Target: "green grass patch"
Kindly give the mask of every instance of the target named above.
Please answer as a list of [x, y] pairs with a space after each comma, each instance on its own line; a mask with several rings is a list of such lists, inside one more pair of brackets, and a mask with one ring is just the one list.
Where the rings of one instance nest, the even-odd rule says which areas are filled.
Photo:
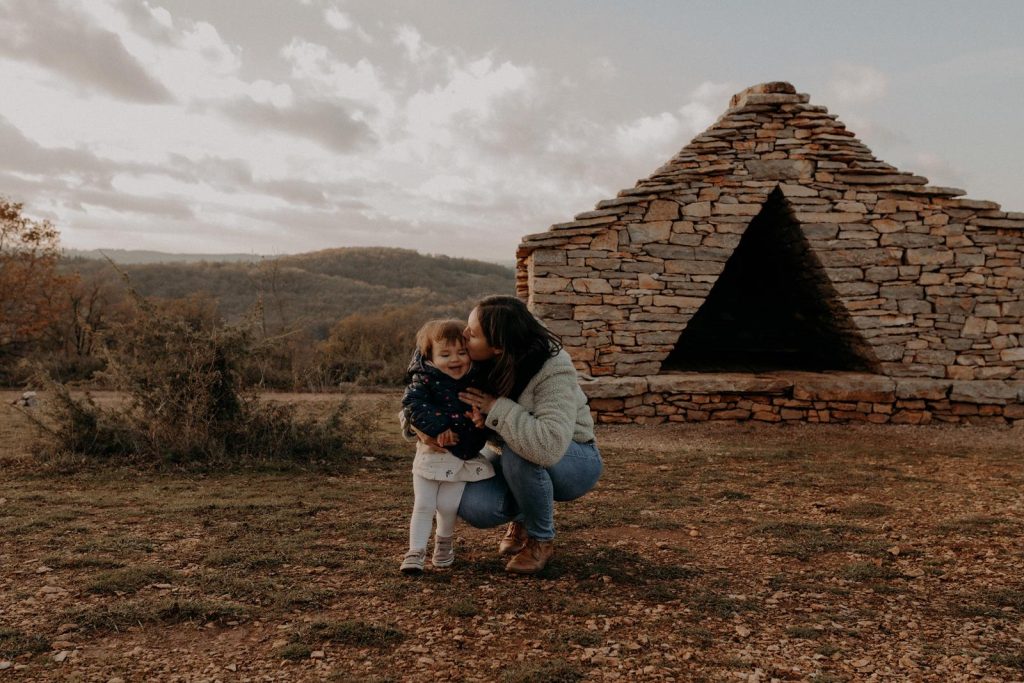
[[1007, 588], [983, 590], [972, 594], [961, 596], [951, 609], [955, 615], [965, 617], [1010, 618], [1019, 616], [1024, 610], [1024, 590]]
[[568, 651], [572, 646], [587, 647], [594, 647], [601, 644], [604, 640], [601, 633], [582, 628], [574, 627], [558, 630], [553, 630], [546, 635], [546, 640], [552, 647], [556, 651]]
[[825, 633], [824, 630], [808, 626], [794, 626], [785, 628], [785, 633], [788, 637], [796, 639], [805, 639], [807, 640], [820, 638]]
[[1024, 670], [1024, 651], [1018, 651], [1009, 653], [1000, 653], [990, 656], [989, 660], [994, 664], [1005, 667], [1018, 670]]
[[13, 658], [25, 654], [39, 654], [50, 650], [49, 641], [44, 637], [26, 633], [17, 629], [0, 627], [0, 657]]
[[55, 569], [117, 569], [125, 567], [126, 562], [99, 555], [86, 553], [70, 555], [50, 556], [43, 559], [43, 564]]
[[537, 575], [541, 578], [556, 579], [569, 574], [580, 580], [596, 576], [608, 576], [617, 583], [638, 585], [656, 582], [688, 580], [700, 575], [700, 569], [687, 565], [651, 562], [638, 553], [621, 547], [598, 546], [576, 555], [556, 555], [554, 560]]
[[203, 558], [203, 563], [212, 567], [231, 567], [249, 571], [275, 569], [284, 564], [290, 557], [283, 552], [275, 550], [260, 552], [248, 552], [240, 550], [229, 549], [213, 551]]
[[699, 615], [708, 615], [723, 618], [728, 617], [735, 613], [749, 611], [756, 607], [750, 600], [739, 600], [711, 590], [698, 590], [691, 592], [687, 592], [681, 596], [684, 602]]
[[163, 567], [142, 565], [140, 566], [130, 566], [100, 573], [94, 576], [87, 587], [88, 592], [105, 594], [124, 593], [132, 593], [148, 585], [155, 583], [171, 583], [175, 578], [175, 573]]
[[311, 652], [326, 643], [337, 645], [363, 648], [368, 647], [381, 649], [395, 645], [405, 639], [405, 634], [395, 628], [354, 620], [349, 620], [340, 622], [324, 621], [311, 623], [293, 635], [290, 642], [277, 651], [279, 657], [292, 660], [307, 658]]
[[517, 663], [510, 666], [501, 677], [502, 683], [574, 683], [583, 679], [586, 672], [577, 665], [560, 658], [536, 662]]
[[119, 536], [101, 536], [79, 544], [73, 550], [78, 553], [107, 553], [121, 556], [129, 554], [143, 553], [148, 554], [154, 551], [155, 547], [150, 539], [131, 536]]
[[888, 580], [894, 579], [902, 577], [902, 573], [893, 567], [885, 565], [878, 565], [871, 563], [852, 563], [841, 568], [839, 574], [843, 578], [854, 581], [865, 581]]
[[890, 506], [874, 502], [857, 502], [841, 510], [841, 514], [848, 517], [861, 518], [875, 518], [888, 516], [892, 514], [893, 510]]
[[469, 598], [461, 598], [452, 602], [446, 607], [446, 611], [449, 615], [461, 618], [467, 618], [475, 616], [480, 613], [480, 609], [476, 602]]
[[773, 548], [772, 553], [779, 556], [793, 557], [802, 561], [807, 561], [819, 554], [849, 550], [854, 542], [849, 537], [866, 533], [870, 530], [860, 526], [844, 524], [823, 524], [795, 521], [785, 521], [761, 524], [753, 528], [753, 533], [767, 535], [780, 539], [780, 543]]
[[120, 631], [130, 627], [148, 624], [161, 624], [165, 625], [196, 622], [216, 622], [241, 621], [249, 617], [249, 609], [242, 604], [195, 599], [185, 600], [174, 600], [161, 598], [153, 600], [118, 601], [113, 603], [67, 611], [61, 617], [61, 621], [75, 623], [80, 629], [88, 631]]
[[687, 641], [703, 649], [710, 647], [714, 642], [714, 635], [712, 631], [704, 627], [698, 626], [688, 626], [678, 628], [676, 633]]

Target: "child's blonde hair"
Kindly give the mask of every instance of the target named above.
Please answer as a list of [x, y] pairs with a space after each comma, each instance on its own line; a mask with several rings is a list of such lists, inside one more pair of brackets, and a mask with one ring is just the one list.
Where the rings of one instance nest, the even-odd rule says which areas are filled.
[[434, 346], [437, 342], [445, 341], [453, 345], [464, 346], [465, 342], [463, 332], [466, 326], [466, 322], [455, 319], [435, 319], [424, 323], [417, 333], [416, 338], [417, 349], [425, 359], [431, 359]]

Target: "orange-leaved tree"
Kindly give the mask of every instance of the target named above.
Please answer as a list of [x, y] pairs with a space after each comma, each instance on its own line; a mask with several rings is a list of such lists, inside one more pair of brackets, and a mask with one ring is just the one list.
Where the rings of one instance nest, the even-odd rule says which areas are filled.
[[70, 280], [58, 273], [59, 247], [59, 232], [48, 220], [38, 221], [24, 215], [22, 204], [0, 197], [0, 363], [23, 354], [52, 326], [66, 304], [63, 293]]

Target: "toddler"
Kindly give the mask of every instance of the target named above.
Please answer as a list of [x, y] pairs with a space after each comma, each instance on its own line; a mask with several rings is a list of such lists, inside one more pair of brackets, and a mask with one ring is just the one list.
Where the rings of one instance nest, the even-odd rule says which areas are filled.
[[418, 441], [413, 466], [414, 507], [410, 523], [409, 548], [400, 567], [403, 573], [420, 573], [423, 569], [427, 545], [435, 512], [437, 524], [432, 562], [435, 567], [448, 567], [455, 561], [452, 538], [457, 511], [466, 482], [494, 477], [494, 467], [480, 452], [486, 441], [486, 430], [477, 428], [466, 415], [469, 407], [458, 399], [459, 392], [473, 384], [476, 375], [464, 343], [463, 334], [465, 323], [457, 320], [433, 320], [424, 324], [417, 334], [415, 351], [408, 372], [408, 385], [402, 400], [404, 424], [435, 439], [440, 448]]

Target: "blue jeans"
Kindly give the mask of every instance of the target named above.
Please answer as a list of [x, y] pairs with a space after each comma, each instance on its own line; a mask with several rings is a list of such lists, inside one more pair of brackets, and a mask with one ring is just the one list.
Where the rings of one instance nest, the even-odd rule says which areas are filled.
[[514, 520], [523, 522], [529, 536], [542, 540], [549, 540], [555, 537], [554, 514], [554, 501], [569, 501], [580, 497], [592, 489], [600, 477], [603, 467], [602, 459], [596, 445], [572, 442], [560, 460], [551, 468], [544, 468], [521, 457], [506, 445], [495, 465], [496, 472], [494, 478], [468, 483], [464, 490], [458, 513], [463, 520], [476, 528], [489, 528]]

